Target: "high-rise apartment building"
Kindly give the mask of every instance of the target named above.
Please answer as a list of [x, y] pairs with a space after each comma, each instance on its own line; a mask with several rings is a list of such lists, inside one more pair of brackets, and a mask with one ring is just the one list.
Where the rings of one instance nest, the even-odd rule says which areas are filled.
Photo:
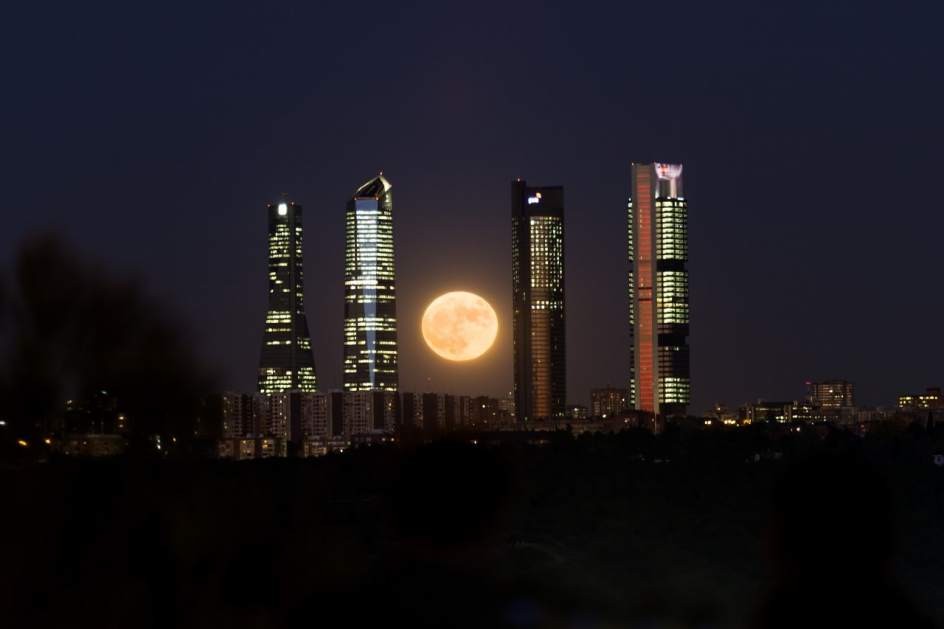
[[268, 204], [268, 302], [258, 376], [258, 392], [268, 394], [292, 390], [313, 391], [318, 387], [308, 325], [304, 309], [303, 288], [303, 245], [302, 206], [283, 199], [280, 203]]
[[224, 392], [220, 397], [221, 423], [221, 431], [223, 438], [239, 438], [255, 432], [253, 395], [230, 392]]
[[512, 221], [513, 331], [514, 365], [514, 398], [518, 421], [525, 422], [537, 419], [563, 417], [566, 411], [566, 379], [564, 265], [564, 193], [562, 187], [528, 187], [525, 181], [518, 179], [511, 186]]
[[685, 415], [691, 392], [689, 346], [689, 294], [687, 260], [687, 201], [683, 194], [682, 165], [661, 163], [635, 164], [631, 168], [631, 191], [628, 205], [629, 313], [631, 336], [631, 351], [628, 389], [631, 404], [635, 409], [660, 415]]
[[343, 382], [345, 391], [398, 391], [398, 358], [392, 200], [392, 184], [381, 174], [359, 187], [347, 205], [345, 220], [346, 236], [345, 261], [345, 305]]
[[854, 407], [854, 388], [852, 383], [844, 380], [831, 380], [818, 382], [808, 382], [808, 400], [813, 405], [822, 408], [829, 408], [833, 409]]
[[625, 389], [612, 387], [599, 388], [591, 389], [591, 404], [590, 411], [592, 417], [613, 417], [624, 413], [627, 409], [627, 395]]

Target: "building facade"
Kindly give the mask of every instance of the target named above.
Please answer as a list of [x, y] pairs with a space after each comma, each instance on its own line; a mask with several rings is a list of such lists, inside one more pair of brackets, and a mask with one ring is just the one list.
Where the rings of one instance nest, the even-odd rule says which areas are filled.
[[587, 406], [573, 404], [569, 404], [567, 410], [567, 418], [574, 420], [586, 420], [591, 416]]
[[908, 410], [906, 411], [941, 409], [944, 405], [944, 398], [940, 387], [928, 387], [923, 394], [907, 394], [899, 395], [897, 401], [897, 405], [900, 410]]
[[347, 205], [345, 220], [346, 235], [345, 258], [345, 302], [343, 383], [345, 391], [383, 391], [396, 392], [398, 388], [398, 355], [392, 202], [392, 184], [381, 174], [359, 187]]
[[226, 439], [242, 437], [257, 432], [254, 422], [255, 418], [253, 396], [234, 392], [224, 392], [220, 397], [221, 421], [221, 436]]
[[315, 365], [307, 320], [304, 309], [302, 207], [286, 200], [268, 206], [268, 302], [258, 375], [257, 392], [268, 394], [291, 390], [314, 391], [317, 387]]
[[844, 380], [832, 380], [817, 382], [808, 382], [808, 400], [812, 405], [825, 409], [833, 409], [854, 407], [854, 388], [852, 383]]
[[494, 398], [487, 396], [478, 396], [470, 399], [470, 410], [469, 417], [472, 424], [478, 427], [495, 427], [513, 422], [513, 414], [508, 411], [508, 405], [505, 400]]
[[609, 417], [622, 414], [627, 410], [627, 393], [625, 389], [612, 387], [591, 389], [591, 404], [590, 411], [592, 417]]
[[689, 307], [687, 224], [687, 205], [682, 186], [682, 165], [661, 163], [643, 164], [633, 163], [631, 169], [631, 191], [628, 206], [628, 262], [629, 316], [631, 335], [628, 391], [630, 403], [635, 409], [659, 415], [685, 415], [690, 402]]
[[513, 255], [512, 262], [513, 304], [514, 398], [518, 422], [526, 422], [543, 418], [562, 418], [566, 412], [566, 381], [564, 239], [564, 195], [562, 187], [529, 187], [524, 180], [513, 181], [511, 188]]

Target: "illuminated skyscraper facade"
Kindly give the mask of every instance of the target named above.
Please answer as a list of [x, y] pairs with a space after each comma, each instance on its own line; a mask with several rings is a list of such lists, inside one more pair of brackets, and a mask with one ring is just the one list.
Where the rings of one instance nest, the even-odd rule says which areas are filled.
[[513, 255], [512, 260], [513, 298], [514, 395], [517, 420], [521, 422], [544, 418], [564, 417], [566, 409], [565, 301], [564, 294], [564, 196], [562, 187], [528, 187], [525, 181], [515, 180], [511, 188]]
[[628, 385], [631, 407], [660, 415], [685, 415], [691, 394], [689, 347], [689, 300], [687, 258], [687, 205], [682, 186], [682, 164], [653, 163], [649, 164], [633, 164], [631, 168], [631, 191], [628, 205], [629, 313], [631, 336], [630, 372]]
[[855, 406], [854, 399], [854, 387], [852, 383], [844, 380], [829, 380], [831, 381], [807, 382], [809, 402], [813, 405], [822, 408], [847, 408]]
[[317, 387], [315, 368], [308, 325], [304, 309], [303, 290], [303, 245], [302, 206], [284, 200], [276, 204], [268, 204], [268, 268], [269, 304], [266, 316], [258, 378], [258, 392], [268, 394], [291, 390], [314, 391]]
[[344, 355], [343, 382], [345, 391], [398, 391], [398, 356], [392, 204], [392, 184], [381, 174], [359, 187], [347, 205], [346, 214]]

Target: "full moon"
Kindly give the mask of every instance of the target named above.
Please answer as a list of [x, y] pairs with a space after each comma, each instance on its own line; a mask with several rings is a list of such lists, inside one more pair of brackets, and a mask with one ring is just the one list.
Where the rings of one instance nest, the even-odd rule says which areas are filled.
[[441, 357], [453, 361], [467, 361], [477, 358], [486, 352], [494, 343], [498, 330], [498, 320], [495, 312], [488, 302], [479, 296], [469, 292], [457, 291], [443, 294], [431, 302], [424, 312], [421, 325], [423, 337], [430, 348]]

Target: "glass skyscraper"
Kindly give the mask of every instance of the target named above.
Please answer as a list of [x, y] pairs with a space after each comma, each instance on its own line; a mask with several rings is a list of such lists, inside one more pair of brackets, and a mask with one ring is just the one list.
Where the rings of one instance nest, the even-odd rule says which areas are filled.
[[513, 181], [511, 189], [513, 249], [512, 253], [513, 303], [514, 392], [517, 421], [563, 417], [566, 411], [566, 362], [565, 339], [564, 262], [564, 196], [562, 187], [528, 187], [524, 180]]
[[267, 205], [268, 217], [268, 310], [266, 314], [258, 378], [258, 391], [266, 395], [291, 390], [316, 391], [317, 383], [310, 334], [304, 309], [303, 290], [303, 246], [302, 207], [285, 199], [278, 203]]
[[392, 185], [381, 173], [358, 188], [346, 207], [344, 360], [343, 382], [345, 391], [398, 391], [398, 358], [392, 200]]
[[661, 163], [635, 164], [631, 168], [631, 191], [628, 205], [629, 315], [631, 338], [630, 370], [628, 387], [631, 404], [636, 409], [660, 415], [684, 415], [690, 402], [689, 323], [689, 295], [687, 261], [687, 205], [682, 186], [682, 165]]

